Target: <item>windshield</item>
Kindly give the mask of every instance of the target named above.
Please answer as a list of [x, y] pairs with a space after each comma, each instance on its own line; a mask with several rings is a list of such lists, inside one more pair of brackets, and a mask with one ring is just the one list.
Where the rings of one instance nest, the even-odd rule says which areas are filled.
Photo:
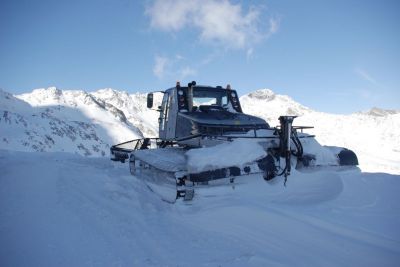
[[213, 88], [197, 88], [195, 87], [193, 91], [193, 106], [208, 105], [215, 105], [222, 106], [227, 104], [228, 102], [227, 97], [226, 90], [221, 90]]
[[231, 112], [242, 112], [237, 94], [235, 90], [229, 90], [218, 87], [212, 87], [196, 86], [194, 87], [179, 87], [177, 90], [177, 98], [179, 109], [179, 111], [186, 112], [190, 112], [216, 110], [225, 110]]

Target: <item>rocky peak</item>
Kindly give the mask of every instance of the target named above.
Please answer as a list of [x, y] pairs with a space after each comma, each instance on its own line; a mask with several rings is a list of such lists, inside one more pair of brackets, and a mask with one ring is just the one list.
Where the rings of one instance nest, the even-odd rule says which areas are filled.
[[248, 98], [249, 97], [253, 99], [264, 100], [270, 101], [274, 99], [276, 95], [275, 94], [272, 90], [268, 89], [260, 89], [248, 94]]
[[399, 114], [400, 112], [400, 110], [382, 109], [383, 108], [374, 107], [368, 111], [364, 112], [361, 113], [364, 114], [378, 117], [382, 117], [390, 115]]

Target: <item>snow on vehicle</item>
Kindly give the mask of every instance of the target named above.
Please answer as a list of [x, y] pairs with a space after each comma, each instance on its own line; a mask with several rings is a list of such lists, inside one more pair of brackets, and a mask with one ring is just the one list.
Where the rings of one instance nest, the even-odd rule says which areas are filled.
[[[234, 184], [238, 178], [245, 179], [249, 174], [260, 173], [267, 182], [278, 176], [285, 176], [285, 182], [291, 171], [292, 166], [298, 169], [311, 166], [326, 165], [358, 165], [358, 159], [354, 152], [345, 148], [321, 146], [315, 139], [313, 135], [305, 134], [302, 130], [313, 127], [301, 126], [293, 126], [293, 121], [297, 116], [283, 116], [279, 117], [280, 126], [272, 127], [263, 119], [243, 113], [237, 92], [228, 85], [226, 88], [205, 86], [199, 86], [194, 81], [185, 86], [180, 86], [179, 82], [174, 87], [158, 93], [163, 93], [162, 104], [158, 107], [159, 115], [159, 137], [138, 139], [111, 146], [111, 160], [124, 162], [129, 159], [130, 170], [132, 174], [145, 181], [152, 191], [160, 195], [163, 200], [174, 203], [179, 197], [189, 201], [194, 197], [195, 189], [207, 185], [223, 183]], [[153, 93], [148, 93], [147, 98], [147, 108], [153, 108]]]

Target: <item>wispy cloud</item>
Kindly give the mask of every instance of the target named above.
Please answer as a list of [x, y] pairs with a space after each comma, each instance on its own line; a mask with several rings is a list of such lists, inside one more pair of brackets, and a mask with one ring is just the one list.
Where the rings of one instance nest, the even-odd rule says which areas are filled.
[[197, 75], [197, 70], [192, 67], [184, 65], [185, 58], [181, 55], [177, 55], [174, 57], [169, 57], [156, 55], [155, 57], [153, 69], [153, 73], [158, 79], [169, 78], [179, 79], [182, 80], [188, 77]]
[[355, 71], [359, 76], [368, 82], [374, 85], [379, 85], [377, 81], [366, 71], [362, 69], [358, 68], [356, 68]]
[[153, 68], [153, 72], [156, 77], [160, 79], [161, 79], [165, 76], [166, 72], [166, 70], [170, 62], [170, 60], [166, 57], [160, 56], [156, 56], [155, 59], [155, 63]]
[[277, 32], [280, 24], [279, 19], [273, 18], [269, 18], [269, 27], [265, 27], [262, 21], [265, 21], [261, 12], [263, 7], [259, 6], [255, 7], [251, 7], [247, 10], [243, 9], [241, 4], [236, 4], [232, 3], [228, 0], [155, 0], [146, 8], [146, 13], [150, 18], [150, 24], [152, 28], [168, 32], [177, 32], [186, 28], [193, 28], [199, 32], [199, 40], [204, 43], [221, 46], [231, 49], [245, 49], [247, 52], [256, 43], [264, 39]]
[[270, 34], [274, 34], [278, 32], [280, 24], [280, 18], [272, 17], [269, 20], [269, 32]]

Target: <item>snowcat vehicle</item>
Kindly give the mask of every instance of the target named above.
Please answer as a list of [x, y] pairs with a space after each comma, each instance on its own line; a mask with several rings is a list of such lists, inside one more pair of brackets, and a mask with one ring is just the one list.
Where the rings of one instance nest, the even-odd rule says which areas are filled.
[[249, 174], [260, 173], [267, 182], [278, 176], [285, 176], [285, 182], [291, 171], [292, 166], [298, 169], [313, 166], [318, 166], [321, 158], [330, 165], [358, 165], [358, 159], [354, 152], [345, 148], [322, 146], [315, 140], [315, 136], [303, 133], [303, 129], [314, 128], [303, 126], [293, 126], [293, 121], [297, 116], [283, 116], [279, 117], [280, 126], [272, 127], [263, 119], [243, 113], [237, 92], [229, 86], [223, 87], [200, 86], [194, 81], [183, 87], [178, 81], [176, 86], [161, 92], [147, 93], [147, 107], [152, 109], [154, 93], [163, 93], [163, 98], [161, 104], [158, 108], [159, 116], [159, 137], [136, 139], [115, 145], [110, 148], [111, 160], [124, 162], [129, 161], [130, 171], [133, 175], [145, 181], [149, 188], [160, 196], [163, 200], [174, 203], [177, 199], [191, 200], [195, 195], [195, 188], [224, 183], [234, 184], [239, 177], [245, 179]]

